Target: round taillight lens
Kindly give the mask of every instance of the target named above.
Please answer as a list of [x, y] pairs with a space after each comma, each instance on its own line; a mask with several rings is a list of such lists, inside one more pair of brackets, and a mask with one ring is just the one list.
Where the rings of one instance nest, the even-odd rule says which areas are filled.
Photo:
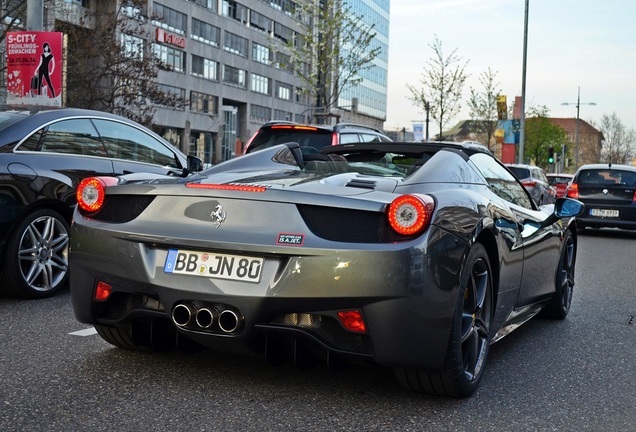
[[402, 195], [394, 200], [390, 205], [388, 212], [389, 224], [397, 233], [408, 236], [415, 235], [427, 228], [431, 220], [434, 207], [434, 202], [431, 197], [424, 195]]
[[97, 177], [90, 177], [81, 181], [76, 191], [76, 198], [78, 204], [82, 210], [92, 213], [98, 211], [103, 204], [105, 195], [105, 188], [108, 184], [104, 179]]

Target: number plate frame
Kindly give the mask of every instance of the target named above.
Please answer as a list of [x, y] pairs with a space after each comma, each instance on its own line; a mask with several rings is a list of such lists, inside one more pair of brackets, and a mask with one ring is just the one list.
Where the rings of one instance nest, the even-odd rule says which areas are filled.
[[164, 272], [168, 274], [179, 274], [252, 283], [259, 283], [261, 279], [264, 262], [264, 258], [239, 255], [235, 255], [177, 249], [169, 249], [164, 265]]

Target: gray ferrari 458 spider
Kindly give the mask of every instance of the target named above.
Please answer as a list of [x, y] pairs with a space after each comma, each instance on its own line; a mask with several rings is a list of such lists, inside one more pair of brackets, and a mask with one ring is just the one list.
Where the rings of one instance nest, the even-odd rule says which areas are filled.
[[539, 209], [515, 177], [481, 145], [431, 142], [425, 143], [373, 143], [330, 146], [318, 152], [289, 143], [247, 154], [185, 178], [138, 174], [84, 179], [77, 191], [78, 202], [71, 231], [70, 265], [72, 305], [78, 321], [94, 325], [101, 337], [117, 347], [141, 350], [205, 347], [220, 351], [259, 354], [274, 364], [293, 359], [299, 363], [323, 360], [332, 366], [363, 362], [393, 368], [400, 385], [415, 391], [455, 397], [466, 397], [477, 389], [491, 344], [539, 313], [562, 320], [568, 313], [573, 293], [577, 242], [575, 220], [585, 206], [567, 197]]

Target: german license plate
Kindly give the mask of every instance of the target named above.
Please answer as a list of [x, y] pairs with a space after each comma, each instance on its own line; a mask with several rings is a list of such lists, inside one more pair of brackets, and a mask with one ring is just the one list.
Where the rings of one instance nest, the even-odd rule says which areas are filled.
[[590, 216], [603, 217], [619, 217], [619, 212], [618, 210], [608, 209], [596, 209], [594, 208], [590, 209]]
[[242, 256], [175, 249], [169, 249], [164, 266], [164, 272], [172, 274], [181, 274], [247, 282], [256, 283], [260, 281], [264, 259], [256, 257]]

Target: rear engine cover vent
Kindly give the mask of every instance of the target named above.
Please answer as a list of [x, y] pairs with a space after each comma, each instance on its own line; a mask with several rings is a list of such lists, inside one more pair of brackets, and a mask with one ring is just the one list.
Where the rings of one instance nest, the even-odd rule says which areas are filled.
[[376, 181], [371, 180], [359, 179], [351, 179], [346, 185], [346, 186], [366, 189], [372, 189], [372, 190], [376, 188]]

